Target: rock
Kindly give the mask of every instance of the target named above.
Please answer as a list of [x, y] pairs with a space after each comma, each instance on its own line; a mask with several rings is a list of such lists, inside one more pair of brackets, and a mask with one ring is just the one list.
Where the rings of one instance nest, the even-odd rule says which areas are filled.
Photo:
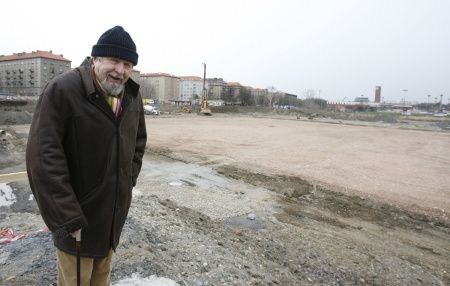
[[10, 255], [10, 253], [8, 252], [2, 252], [4, 253], [0, 253], [0, 264], [5, 264], [7, 261]]
[[247, 218], [250, 220], [255, 220], [256, 219], [256, 215], [253, 213], [251, 213], [247, 215]]
[[200, 269], [201, 272], [204, 273], [209, 271], [210, 269], [210, 265], [209, 267], [208, 263], [204, 262], [202, 265], [202, 267]]

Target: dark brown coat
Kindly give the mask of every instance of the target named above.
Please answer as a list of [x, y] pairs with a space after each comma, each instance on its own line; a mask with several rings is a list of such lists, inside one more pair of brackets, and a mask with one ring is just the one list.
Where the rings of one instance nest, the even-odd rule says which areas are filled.
[[132, 198], [132, 189], [135, 184], [140, 171], [147, 138], [143, 107], [138, 85], [129, 78], [123, 99], [123, 111], [120, 117], [116, 119], [110, 107], [100, 93], [96, 91], [90, 71], [90, 66], [82, 66], [57, 77], [46, 86], [38, 101], [30, 129], [26, 155], [27, 169], [30, 185], [39, 207], [42, 216], [46, 224], [52, 232], [55, 246], [59, 249], [75, 255], [74, 239], [68, 234], [82, 227], [81, 256], [86, 257], [98, 258], [107, 256], [109, 248], [116, 249]]

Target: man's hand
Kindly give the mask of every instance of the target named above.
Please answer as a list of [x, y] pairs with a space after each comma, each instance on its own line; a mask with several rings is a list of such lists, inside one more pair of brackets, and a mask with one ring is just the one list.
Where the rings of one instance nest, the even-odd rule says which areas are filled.
[[75, 238], [77, 242], [78, 241], [81, 241], [81, 229], [80, 229], [76, 230], [77, 231], [71, 233], [71, 236]]

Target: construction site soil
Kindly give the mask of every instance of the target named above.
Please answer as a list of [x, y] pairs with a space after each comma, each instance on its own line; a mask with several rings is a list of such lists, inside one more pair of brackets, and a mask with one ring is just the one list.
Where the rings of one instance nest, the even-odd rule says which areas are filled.
[[[216, 114], [206, 117], [189, 114], [176, 114], [147, 117], [148, 143], [141, 175], [133, 192], [133, 201], [120, 244], [113, 261], [113, 286], [125, 278], [137, 275], [144, 278], [153, 275], [172, 279], [179, 285], [450, 285], [450, 224], [448, 214], [450, 210], [450, 133], [443, 128], [435, 130], [435, 123], [398, 123], [351, 121], [336, 119], [254, 113], [247, 115]], [[55, 251], [50, 236], [40, 216], [24, 173], [0, 175], [0, 194], [4, 197], [0, 208], [0, 229], [11, 229], [17, 234], [27, 234], [23, 239], [0, 245], [0, 285], [55, 285], [56, 271]], [[2, 125], [1, 129], [0, 174], [24, 171], [24, 151], [29, 125]]]

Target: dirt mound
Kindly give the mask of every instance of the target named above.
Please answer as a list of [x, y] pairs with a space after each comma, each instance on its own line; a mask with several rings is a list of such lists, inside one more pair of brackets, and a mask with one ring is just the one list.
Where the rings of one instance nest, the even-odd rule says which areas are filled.
[[27, 124], [31, 123], [32, 118], [33, 114], [37, 101], [38, 97], [24, 96], [15, 96], [11, 97], [5, 98], [0, 98], [0, 125], [8, 125]]
[[0, 129], [0, 169], [1, 173], [15, 172], [24, 170], [25, 162], [24, 164], [25, 155], [24, 157], [26, 146], [26, 136], [17, 133], [11, 128], [7, 127], [7, 128]]

